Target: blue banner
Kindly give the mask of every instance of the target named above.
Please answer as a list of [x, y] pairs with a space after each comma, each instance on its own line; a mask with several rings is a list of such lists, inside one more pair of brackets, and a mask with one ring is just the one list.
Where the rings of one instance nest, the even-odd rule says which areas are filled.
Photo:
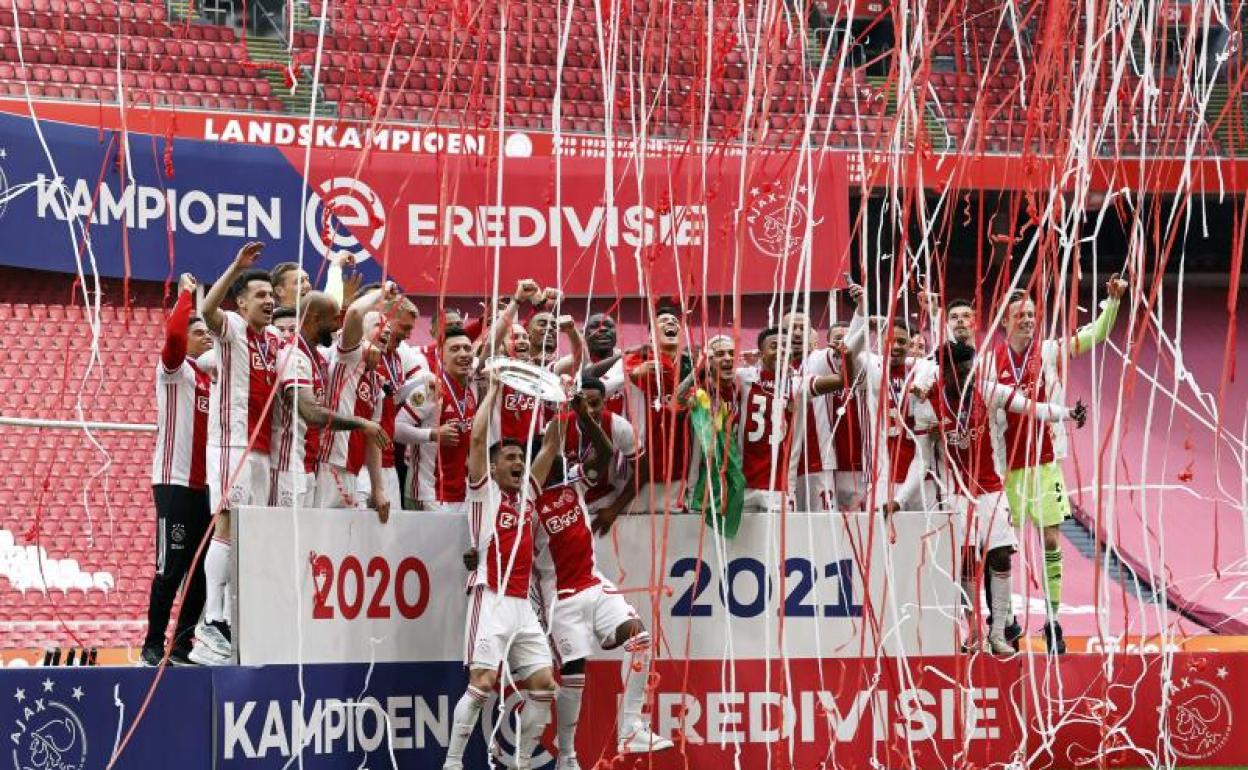
[[1, 264], [45, 270], [77, 273], [79, 259], [86, 274], [163, 280], [188, 271], [205, 281], [213, 280], [245, 242], [258, 239], [266, 243], [263, 266], [299, 259], [300, 238], [305, 240], [303, 260], [310, 274], [317, 275], [324, 251], [306, 234], [326, 225], [340, 235], [342, 226], [333, 215], [323, 222], [320, 199], [309, 191], [309, 227], [300, 226], [301, 197], [305, 192], [301, 175], [279, 148], [208, 142], [129, 132], [129, 147], [124, 147], [122, 131], [48, 120], [35, 124], [28, 116], [0, 113], [0, 239], [6, 246], [0, 253]]
[[[176, 766], [180, 770], [257, 770], [298, 766], [313, 770], [383, 767], [417, 770], [440, 767], [445, 757], [455, 706], [467, 683], [460, 663], [436, 663], [298, 665], [167, 669], [146, 709], [141, 709], [157, 673], [153, 669], [116, 667], [7, 669], [0, 673], [0, 719], [14, 770], [105, 770], [119, 745], [138, 717], [138, 726], [113, 768], [143, 770]], [[465, 756], [465, 767], [483, 769], [488, 766], [483, 734], [494, 735], [502, 749], [510, 752], [514, 733], [509, 724], [495, 726], [497, 707], [493, 700], [484, 709]], [[539, 749], [535, 769], [553, 765], [550, 754]], [[520, 700], [514, 694], [508, 701], [509, 715]]]
[[[100, 770], [107, 767], [117, 746], [134, 724], [157, 673], [152, 669], [102, 668], [33, 668], [5, 670], [0, 676], [0, 722], [14, 770]], [[185, 770], [208, 769], [212, 753], [209, 717], [212, 706], [212, 673], [206, 669], [167, 669], [115, 768], [145, 770], [171, 766], [171, 754], [176, 750], [177, 764]]]

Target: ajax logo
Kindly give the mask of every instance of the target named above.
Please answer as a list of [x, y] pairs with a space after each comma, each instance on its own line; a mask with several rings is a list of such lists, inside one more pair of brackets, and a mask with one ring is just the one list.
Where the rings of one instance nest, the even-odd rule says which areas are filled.
[[357, 263], [369, 258], [381, 245], [385, 236], [385, 210], [380, 198], [364, 183], [350, 177], [337, 177], [326, 180], [312, 194], [305, 212], [305, 229], [307, 236], [324, 257], [333, 252], [347, 252], [353, 255]]
[[[1226, 743], [1232, 731], [1233, 715], [1230, 702], [1222, 691], [1211, 682], [1184, 677], [1175, 684], [1167, 710], [1168, 721], [1171, 728], [1170, 742], [1176, 755], [1189, 760], [1203, 760], [1216, 754]], [[1217, 676], [1224, 677], [1225, 669], [1220, 669]]]
[[[73, 706], [56, 699], [55, 684], [50, 678], [42, 681], [42, 691], [29, 694], [22, 688], [15, 689], [14, 696], [19, 705], [19, 716], [9, 728], [14, 770], [84, 770], [87, 757], [87, 736], [82, 722]], [[83, 688], [74, 686], [69, 697], [75, 704], [80, 703], [85, 694]]]
[[[795, 196], [783, 191], [777, 183], [768, 183], [758, 187], [753, 187], [749, 192], [749, 204], [745, 216], [749, 238], [755, 248], [767, 256], [778, 259], [798, 252], [806, 235], [807, 209], [809, 204], [808, 189], [805, 185], [797, 186]], [[811, 224], [818, 225], [823, 220], [817, 219]]]

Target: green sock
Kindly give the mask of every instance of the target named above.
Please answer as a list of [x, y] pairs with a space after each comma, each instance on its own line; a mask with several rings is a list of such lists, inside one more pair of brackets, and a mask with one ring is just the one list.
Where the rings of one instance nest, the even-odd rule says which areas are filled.
[[1046, 549], [1044, 554], [1047, 594], [1050, 619], [1056, 619], [1061, 602], [1063, 567], [1062, 552], [1059, 548], [1051, 550]]

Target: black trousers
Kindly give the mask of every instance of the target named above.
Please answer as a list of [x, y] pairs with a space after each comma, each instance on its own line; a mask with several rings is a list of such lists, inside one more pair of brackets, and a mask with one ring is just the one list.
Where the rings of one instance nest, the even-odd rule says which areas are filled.
[[157, 512], [156, 547], [156, 568], [151, 585], [148, 614], [148, 628], [144, 646], [162, 650], [173, 603], [184, 580], [189, 578], [187, 592], [179, 611], [173, 648], [190, 648], [194, 630], [205, 603], [205, 581], [202, 557], [191, 572], [191, 564], [211, 522], [208, 489], [198, 490], [176, 485], [153, 485], [153, 495]]

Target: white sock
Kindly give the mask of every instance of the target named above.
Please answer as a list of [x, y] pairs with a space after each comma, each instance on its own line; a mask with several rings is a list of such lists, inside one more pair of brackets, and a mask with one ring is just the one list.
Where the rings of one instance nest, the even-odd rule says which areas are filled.
[[555, 703], [557, 716], [557, 748], [560, 757], [575, 755], [575, 735], [580, 714], [585, 680], [585, 674], [571, 674], [562, 676]]
[[230, 576], [230, 563], [231, 543], [214, 538], [211, 540], [204, 558], [204, 565], [206, 588], [206, 594], [203, 617], [205, 622], [224, 620], [228, 621], [226, 598]]
[[482, 708], [487, 698], [487, 693], [469, 685], [455, 706], [453, 714], [453, 724], [449, 740], [446, 761], [447, 766], [460, 767], [466, 746], [474, 730]]
[[632, 735], [642, 723], [641, 714], [647, 681], [649, 677], [651, 658], [651, 639], [649, 633], [644, 631], [625, 642], [625, 648], [630, 654], [625, 658], [622, 675], [624, 685], [617, 725], [617, 736], [622, 741]]
[[523, 768], [529, 767], [529, 762], [539, 743], [545, 728], [551, 718], [551, 704], [556, 698], [556, 692], [547, 690], [527, 690], [525, 694], [525, 705], [519, 716], [520, 732], [517, 741], [517, 766]]
[[961, 577], [960, 585], [962, 593], [961, 601], [967, 625], [967, 640], [971, 641], [980, 638], [980, 629], [977, 611], [979, 607], [976, 581], [973, 575], [965, 575]]
[[989, 568], [989, 578], [992, 596], [992, 604], [991, 611], [992, 615], [990, 635], [997, 636], [1004, 638], [1004, 630], [1013, 617], [1010, 579], [1012, 574], [1009, 570], [1001, 572]]

